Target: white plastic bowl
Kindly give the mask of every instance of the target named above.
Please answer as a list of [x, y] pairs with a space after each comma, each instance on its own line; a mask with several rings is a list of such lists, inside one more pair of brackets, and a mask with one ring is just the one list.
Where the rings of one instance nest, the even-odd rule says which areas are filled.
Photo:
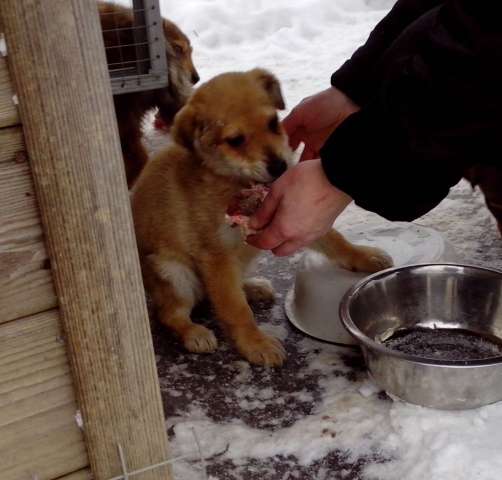
[[[344, 270], [334, 265], [319, 253], [307, 251], [303, 257], [296, 275], [294, 287], [288, 292], [285, 302], [286, 315], [292, 324], [302, 332], [317, 339], [343, 345], [356, 345], [355, 340], [342, 325], [338, 312], [342, 298], [349, 288], [368, 275], [367, 273], [357, 273]], [[384, 249], [392, 258], [396, 267], [419, 263], [440, 263], [457, 262], [458, 260], [453, 248], [440, 233], [430, 228], [411, 223], [397, 222], [387, 226], [365, 227], [364, 225], [342, 232], [349, 240], [357, 244], [372, 246]]]

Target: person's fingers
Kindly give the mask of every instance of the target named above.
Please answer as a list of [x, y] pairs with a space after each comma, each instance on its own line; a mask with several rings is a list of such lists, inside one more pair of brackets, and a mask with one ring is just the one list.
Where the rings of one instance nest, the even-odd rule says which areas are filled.
[[278, 247], [283, 243], [285, 239], [282, 235], [279, 229], [273, 224], [258, 234], [248, 236], [246, 239], [247, 243], [257, 248], [265, 250], [272, 250]]
[[277, 188], [277, 187], [272, 186], [271, 191], [268, 193], [259, 209], [250, 217], [249, 227], [254, 230], [259, 230], [263, 229], [266, 225], [270, 223], [280, 203], [280, 197], [275, 193]]
[[276, 256], [280, 257], [292, 255], [300, 250], [305, 247], [302, 241], [292, 240], [291, 241], [287, 241], [279, 245], [278, 247], [272, 248], [272, 253]]

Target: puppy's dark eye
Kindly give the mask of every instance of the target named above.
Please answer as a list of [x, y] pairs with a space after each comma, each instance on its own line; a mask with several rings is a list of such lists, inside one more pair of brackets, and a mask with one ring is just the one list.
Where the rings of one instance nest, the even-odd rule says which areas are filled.
[[184, 51], [182, 47], [183, 46], [177, 45], [179, 44], [174, 44], [173, 47], [174, 50], [177, 55], [183, 55]]
[[277, 117], [278, 116], [275, 116], [271, 118], [268, 125], [269, 130], [273, 132], [274, 133], [279, 133], [279, 121]]
[[241, 146], [245, 143], [245, 139], [246, 140], [244, 135], [237, 135], [235, 136], [226, 138], [226, 143], [232, 147], [236, 148]]

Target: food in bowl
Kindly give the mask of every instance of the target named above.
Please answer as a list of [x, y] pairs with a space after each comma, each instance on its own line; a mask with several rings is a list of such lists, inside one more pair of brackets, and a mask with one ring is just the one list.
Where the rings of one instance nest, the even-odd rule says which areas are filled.
[[391, 336], [381, 341], [384, 346], [392, 350], [430, 360], [463, 361], [485, 360], [502, 356], [502, 341], [496, 337], [478, 334], [469, 330], [461, 329], [437, 328], [429, 328], [417, 327], [398, 330], [392, 333]]

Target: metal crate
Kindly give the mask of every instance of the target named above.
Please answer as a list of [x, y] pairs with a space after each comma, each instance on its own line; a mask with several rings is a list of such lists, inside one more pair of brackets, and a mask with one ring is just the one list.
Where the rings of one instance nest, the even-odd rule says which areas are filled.
[[[168, 72], [162, 19], [158, 0], [129, 0], [129, 5], [120, 4], [132, 9], [133, 15], [132, 22], [124, 23], [123, 18], [114, 11], [110, 12], [100, 12], [108, 66], [113, 94], [129, 93], [165, 87], [168, 83]], [[104, 18], [105, 14], [109, 18]]]

